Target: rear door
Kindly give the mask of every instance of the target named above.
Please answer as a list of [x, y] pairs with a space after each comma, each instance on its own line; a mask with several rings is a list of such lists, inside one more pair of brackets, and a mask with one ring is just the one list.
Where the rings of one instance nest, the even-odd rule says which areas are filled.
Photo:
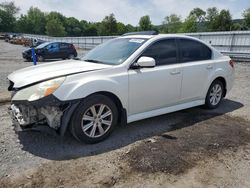
[[129, 70], [129, 114], [127, 115], [132, 115], [158, 109], [176, 104], [180, 98], [181, 84], [181, 71], [179, 67], [178, 61], [176, 41], [175, 39], [165, 39], [156, 42], [150, 46], [145, 50], [140, 57], [145, 56], [154, 58], [156, 61], [156, 66], [153, 68], [143, 68], [134, 70], [132, 69]]
[[71, 50], [72, 51], [70, 48], [70, 44], [66, 43], [60, 43], [60, 54], [61, 58], [67, 58], [68, 57], [71, 52], [72, 54]]
[[213, 72], [214, 68], [214, 64], [212, 60], [212, 53], [211, 49], [204, 44], [198, 41], [190, 39], [178, 39], [178, 43], [180, 56], [181, 66], [183, 72], [182, 79], [181, 99], [183, 102], [187, 102], [195, 100], [201, 99], [205, 89], [208, 82], [209, 75]]

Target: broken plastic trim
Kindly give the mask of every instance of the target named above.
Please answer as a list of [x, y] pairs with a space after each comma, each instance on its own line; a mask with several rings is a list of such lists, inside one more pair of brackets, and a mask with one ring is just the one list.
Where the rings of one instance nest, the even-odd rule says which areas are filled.
[[[27, 128], [26, 127], [30, 129], [30, 128], [39, 124], [42, 120], [40, 118], [39, 120], [39, 115], [43, 115], [44, 117], [44, 121], [49, 125], [47, 126], [55, 130], [59, 135], [63, 137], [68, 127], [70, 120], [71, 117], [74, 111], [80, 102], [80, 100], [65, 101], [61, 101], [51, 94], [50, 96], [41, 99], [36, 101], [31, 102], [27, 101], [16, 101], [12, 102], [12, 104], [17, 105], [27, 106], [27, 108], [31, 107], [36, 109], [38, 113], [36, 114], [35, 115], [34, 119], [38, 118], [37, 119], [37, 121], [30, 124], [29, 125], [21, 126], [23, 130]], [[53, 108], [55, 108], [55, 117], [52, 116], [51, 115], [52, 114], [47, 112], [51, 110], [53, 111]], [[60, 123], [58, 127], [56, 123]], [[51, 117], [49, 117], [48, 118], [48, 114], [50, 115]], [[48, 109], [44, 111], [44, 108]], [[56, 124], [51, 124], [51, 123], [55, 123]], [[16, 123], [13, 122], [15, 125]]]

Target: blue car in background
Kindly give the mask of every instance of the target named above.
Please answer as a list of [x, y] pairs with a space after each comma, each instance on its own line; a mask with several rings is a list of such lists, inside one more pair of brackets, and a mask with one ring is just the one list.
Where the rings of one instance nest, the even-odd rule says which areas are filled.
[[[77, 57], [77, 52], [73, 44], [62, 42], [46, 42], [41, 44], [35, 48], [36, 59], [41, 62], [45, 60], [46, 59], [72, 59], [76, 57]], [[32, 60], [32, 52], [31, 48], [21, 53], [22, 54], [23, 58], [27, 60], [28, 61]]]

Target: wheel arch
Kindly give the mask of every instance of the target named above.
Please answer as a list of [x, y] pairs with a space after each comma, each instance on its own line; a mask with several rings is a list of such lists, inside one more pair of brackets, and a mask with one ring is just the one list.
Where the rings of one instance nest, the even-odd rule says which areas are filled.
[[224, 92], [223, 97], [225, 97], [227, 92], [227, 86], [226, 79], [224, 77], [220, 76], [221, 77], [217, 77], [213, 82], [216, 80], [218, 80], [222, 82], [224, 88]]
[[219, 76], [215, 78], [211, 81], [211, 82], [207, 90], [208, 92], [208, 90], [214, 81], [218, 80], [222, 82], [224, 89], [223, 87], [224, 90], [223, 97], [225, 97], [227, 93], [227, 85], [226, 80], [223, 76]]
[[86, 97], [85, 98], [95, 95], [99, 94], [102, 95], [103, 95], [111, 99], [115, 104], [117, 108], [119, 117], [118, 118], [118, 122], [121, 124], [126, 124], [127, 122], [127, 112], [126, 107], [125, 109], [121, 101], [118, 96], [111, 92], [107, 91], [99, 91], [94, 93], [93, 93], [89, 95]]
[[121, 100], [113, 93], [106, 91], [99, 91], [94, 93], [93, 93], [81, 99], [77, 99], [79, 100], [75, 103], [71, 105], [71, 106], [63, 116], [63, 122], [60, 128], [60, 135], [63, 137], [66, 131], [69, 127], [69, 122], [71, 118], [72, 115], [76, 109], [79, 104], [80, 106], [81, 101], [83, 101], [88, 97], [95, 95], [103, 95], [111, 99], [115, 104], [117, 108], [118, 112], [118, 122], [120, 125], [124, 125], [127, 124], [127, 111], [123, 106]]

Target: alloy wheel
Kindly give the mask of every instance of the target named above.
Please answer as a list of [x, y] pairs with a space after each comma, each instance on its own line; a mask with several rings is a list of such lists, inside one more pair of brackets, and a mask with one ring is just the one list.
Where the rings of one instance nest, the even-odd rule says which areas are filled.
[[210, 103], [214, 106], [216, 106], [220, 101], [222, 97], [222, 90], [223, 92], [221, 85], [219, 84], [215, 84], [212, 88], [210, 92], [209, 97]]
[[91, 138], [95, 138], [103, 136], [110, 128], [112, 124], [113, 118], [113, 114], [111, 110], [107, 105], [103, 104], [95, 104], [86, 110], [82, 118], [81, 126], [82, 130], [87, 136]]

